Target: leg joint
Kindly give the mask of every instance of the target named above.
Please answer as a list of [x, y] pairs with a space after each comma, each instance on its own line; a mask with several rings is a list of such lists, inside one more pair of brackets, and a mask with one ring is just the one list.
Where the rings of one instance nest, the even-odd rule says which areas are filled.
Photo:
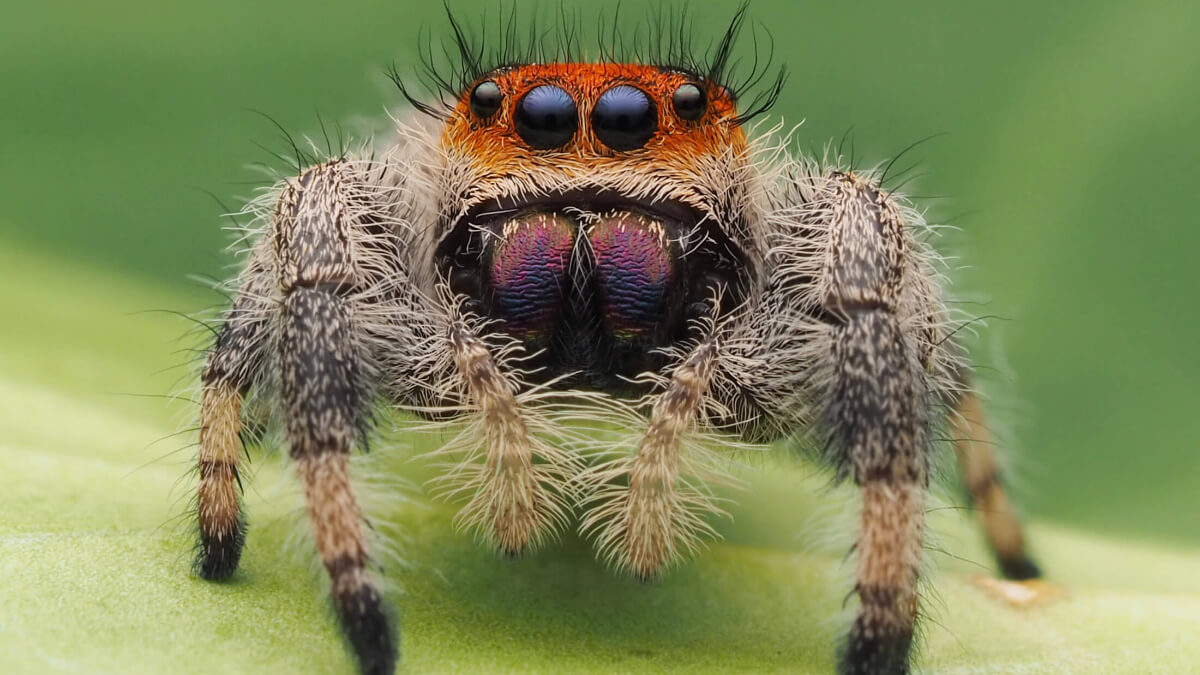
[[893, 307], [898, 301], [903, 274], [904, 260], [908, 249], [902, 215], [893, 202], [883, 193], [867, 182], [851, 174], [835, 174], [831, 177], [830, 238], [823, 270], [824, 288], [821, 294], [823, 306], [830, 311], [845, 313], [855, 309], [869, 309], [876, 306]]
[[283, 191], [276, 206], [274, 239], [278, 281], [285, 292], [298, 285], [312, 286], [317, 285], [352, 286], [355, 280], [351, 238], [356, 210], [353, 206], [351, 181], [345, 163], [334, 161], [310, 169]]

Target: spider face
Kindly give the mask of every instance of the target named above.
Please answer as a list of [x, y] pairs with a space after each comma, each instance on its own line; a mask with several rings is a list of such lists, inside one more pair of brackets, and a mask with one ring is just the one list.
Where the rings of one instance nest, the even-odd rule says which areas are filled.
[[524, 343], [527, 353], [537, 353], [540, 378], [579, 371], [599, 388], [612, 388], [615, 376], [629, 377], [662, 366], [659, 349], [692, 337], [693, 320], [713, 314], [714, 297], [733, 307], [744, 284], [745, 251], [733, 233], [742, 214], [730, 211], [718, 186], [745, 167], [747, 145], [731, 94], [723, 87], [686, 72], [644, 65], [564, 63], [503, 68], [489, 73], [466, 88], [446, 122], [441, 144], [463, 177], [456, 201], [445, 206], [444, 230], [436, 250], [437, 265], [455, 293], [469, 297], [474, 312], [497, 321], [499, 329]]

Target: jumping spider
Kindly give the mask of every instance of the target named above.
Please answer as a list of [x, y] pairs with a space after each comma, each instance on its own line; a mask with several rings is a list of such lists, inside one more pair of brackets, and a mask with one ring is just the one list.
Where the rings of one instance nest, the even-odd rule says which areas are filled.
[[[726, 438], [754, 444], [805, 437], [820, 457], [862, 489], [856, 591], [860, 605], [841, 651], [840, 669], [848, 673], [906, 673], [918, 610], [917, 585], [934, 431], [947, 427], [1004, 575], [1017, 579], [1037, 576], [998, 478], [966, 358], [946, 316], [938, 255], [923, 241], [928, 225], [903, 198], [884, 189], [876, 177], [792, 154], [787, 135], [770, 132], [748, 141], [744, 122], [772, 102], [782, 77], [750, 113], [741, 112], [726, 70], [741, 14], [703, 62], [672, 53], [650, 66], [609, 59], [493, 66], [454, 28], [464, 68], [444, 107], [414, 100], [420, 113], [399, 121], [387, 142], [314, 163], [257, 202], [261, 228], [203, 373], [198, 490], [199, 574], [206, 579], [227, 579], [238, 564], [247, 526], [240, 513], [238, 476], [244, 396], [265, 391], [283, 425], [304, 491], [316, 546], [331, 579], [333, 605], [364, 673], [391, 673], [397, 658], [395, 636], [371, 574], [363, 520], [348, 473], [348, 454], [366, 440], [371, 412], [380, 405], [462, 425], [450, 449], [464, 455], [448, 482], [470, 498], [460, 517], [505, 554], [519, 554], [566, 527], [574, 516], [606, 559], [640, 578], [651, 578], [694, 549], [714, 504], [701, 482], [703, 447]], [[588, 467], [579, 436], [565, 430], [584, 410], [639, 432], [635, 448], [610, 462]]]

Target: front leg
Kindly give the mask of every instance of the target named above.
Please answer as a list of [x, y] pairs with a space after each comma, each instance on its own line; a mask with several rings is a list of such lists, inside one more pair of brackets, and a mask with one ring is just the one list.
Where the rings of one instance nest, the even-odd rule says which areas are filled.
[[363, 672], [385, 674], [395, 670], [396, 650], [392, 627], [382, 605], [382, 597], [366, 569], [369, 558], [360, 509], [350, 482], [348, 459], [364, 425], [365, 390], [364, 365], [369, 356], [360, 323], [362, 289], [370, 283], [354, 263], [363, 258], [362, 207], [355, 204], [356, 173], [348, 162], [335, 160], [310, 169], [288, 185], [279, 199], [273, 230], [277, 277], [282, 296], [279, 345], [280, 391], [291, 455], [303, 484], [314, 540], [331, 580], [333, 605]]
[[836, 172], [829, 176], [828, 239], [818, 291], [822, 307], [833, 323], [827, 327], [829, 378], [823, 394], [827, 406], [824, 412], [832, 452], [862, 491], [861, 529], [857, 544], [858, 562], [855, 589], [861, 603], [841, 654], [841, 673], [893, 674], [907, 672], [918, 611], [917, 583], [923, 544], [924, 512], [929, 473], [929, 382], [921, 364], [919, 338], [911, 321], [906, 322], [903, 291], [912, 253], [901, 212], [881, 190], [856, 175]]

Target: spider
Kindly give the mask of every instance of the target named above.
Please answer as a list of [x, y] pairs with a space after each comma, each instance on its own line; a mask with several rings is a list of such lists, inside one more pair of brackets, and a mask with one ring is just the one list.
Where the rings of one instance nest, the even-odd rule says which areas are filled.
[[[380, 408], [404, 410], [460, 429], [443, 451], [459, 458], [443, 482], [466, 499], [459, 518], [503, 554], [520, 555], [576, 522], [606, 560], [640, 579], [651, 579], [690, 554], [711, 531], [706, 516], [718, 510], [707, 484], [720, 472], [704, 459], [723, 444], [765, 444], [784, 439], [808, 448], [861, 490], [861, 523], [857, 543], [856, 616], [839, 651], [839, 669], [846, 673], [907, 673], [919, 605], [917, 587], [935, 437], [949, 435], [1003, 574], [1019, 580], [1038, 576], [998, 476], [965, 349], [958, 344], [944, 299], [942, 261], [924, 239], [930, 227], [904, 197], [886, 190], [877, 174], [798, 155], [778, 127], [750, 140], [747, 121], [770, 106], [783, 84], [782, 72], [753, 105], [742, 106], [729, 75], [731, 49], [744, 17], [741, 11], [703, 59], [689, 58], [681, 40], [666, 39], [658, 61], [504, 58], [490, 64], [451, 18], [462, 68], [457, 78], [440, 77], [444, 106], [403, 93], [417, 108], [384, 141], [313, 163], [251, 204], [261, 226], [202, 374], [196, 570], [205, 580], [227, 579], [238, 565], [247, 527], [239, 506], [244, 397], [262, 394], [284, 427], [339, 621], [363, 673], [390, 673], [397, 663], [397, 639], [371, 568], [365, 528], [347, 467], [351, 451], [364, 447]], [[633, 434], [607, 461], [588, 463], [586, 449], [615, 436], [588, 432], [587, 418]]]

